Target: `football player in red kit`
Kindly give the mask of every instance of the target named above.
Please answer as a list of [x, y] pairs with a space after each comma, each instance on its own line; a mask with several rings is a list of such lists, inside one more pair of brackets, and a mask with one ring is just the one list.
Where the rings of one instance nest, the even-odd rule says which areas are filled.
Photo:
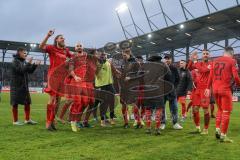
[[[77, 43], [75, 47], [76, 54], [75, 55], [70, 63], [70, 73], [71, 77], [73, 77], [70, 81], [70, 85], [74, 87], [76, 87], [76, 93], [72, 93], [69, 98], [72, 98], [74, 101], [70, 109], [71, 119], [71, 123], [72, 131], [77, 132], [79, 127], [80, 128], [81, 128], [80, 124], [81, 118], [86, 107], [91, 106], [94, 104], [94, 88], [93, 83], [95, 78], [96, 66], [96, 61], [97, 59], [92, 55], [88, 55], [85, 51], [84, 53], [82, 44], [78, 43]], [[90, 114], [90, 109], [86, 114], [83, 125], [88, 126], [88, 121]]]
[[[205, 96], [204, 94], [205, 90], [207, 87], [207, 82], [210, 74], [210, 70], [212, 62], [209, 62], [209, 53], [207, 50], [203, 50], [202, 53], [202, 61], [200, 62], [196, 61], [198, 60], [198, 57], [197, 52], [195, 52], [191, 55], [191, 59], [189, 62], [188, 67], [190, 70], [197, 69], [199, 74], [199, 76], [195, 92], [193, 98], [192, 96], [193, 110], [193, 114], [194, 122], [196, 126], [196, 129], [197, 133], [200, 133], [203, 135], [207, 135], [210, 121], [209, 106], [210, 102], [210, 98]], [[202, 132], [201, 132], [200, 125], [200, 119], [199, 108], [202, 107], [204, 111], [204, 128]]]
[[238, 75], [238, 67], [236, 62], [233, 58], [234, 51], [232, 47], [226, 47], [223, 56], [218, 58], [214, 60], [212, 68], [211, 67], [210, 77], [208, 81], [207, 89], [205, 90], [205, 94], [206, 96], [210, 96], [210, 87], [212, 87], [213, 93], [214, 96], [218, 107], [218, 110], [216, 116], [216, 138], [221, 140], [219, 141], [223, 142], [227, 142], [229, 143], [234, 142], [226, 136], [229, 124], [230, 116], [230, 114], [232, 110], [232, 90], [231, 81], [233, 78], [235, 82], [239, 87], [240, 85], [240, 79]]
[[197, 84], [199, 76], [198, 70], [196, 69], [195, 69], [191, 71], [191, 75], [193, 84], [192, 90], [190, 96], [190, 100], [191, 100], [188, 105], [187, 108], [187, 113], [192, 106], [193, 106], [193, 102], [192, 101], [195, 94]]
[[[66, 59], [71, 57], [71, 53], [70, 53], [68, 48], [66, 48], [65, 44], [65, 40], [63, 36], [64, 35], [57, 35], [54, 40], [54, 44], [52, 45], [46, 45], [46, 44], [48, 40], [54, 33], [53, 29], [52, 31], [51, 29], [47, 34], [46, 36], [39, 46], [39, 48], [49, 55], [50, 62], [50, 66], [48, 72], [48, 79], [56, 68], [62, 64], [65, 63]], [[58, 102], [57, 101], [61, 99], [59, 98], [58, 97], [58, 93], [57, 93], [51, 89], [51, 87], [48, 81], [48, 86], [45, 90], [50, 96], [50, 98], [47, 105], [47, 110], [46, 127], [49, 131], [53, 131], [56, 130], [54, 123], [55, 115], [55, 110]]]

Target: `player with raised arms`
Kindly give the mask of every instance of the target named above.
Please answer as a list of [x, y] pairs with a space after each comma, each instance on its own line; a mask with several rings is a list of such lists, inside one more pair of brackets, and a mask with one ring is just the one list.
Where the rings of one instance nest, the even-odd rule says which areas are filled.
[[66, 62], [66, 59], [71, 57], [71, 54], [68, 48], [66, 48], [65, 43], [65, 39], [63, 35], [57, 35], [54, 39], [54, 44], [52, 45], [47, 45], [47, 42], [52, 35], [54, 34], [54, 30], [50, 30], [47, 34], [46, 36], [39, 46], [39, 48], [43, 50], [43, 52], [49, 55], [50, 62], [50, 66], [48, 72], [48, 85], [46, 89], [45, 88], [45, 92], [49, 94], [50, 96], [47, 106], [46, 126], [46, 127], [49, 131], [53, 131], [56, 130], [55, 123], [54, 125], [55, 113], [56, 107], [59, 100], [59, 94], [55, 91], [51, 89], [51, 85], [49, 83], [49, 78], [55, 69]]
[[[198, 54], [199, 53], [195, 52], [191, 55], [191, 60], [189, 61], [188, 68], [191, 70], [197, 69], [199, 75], [198, 78], [196, 89], [192, 98], [193, 108], [193, 117], [196, 128], [196, 133], [200, 133], [203, 135], [207, 135], [210, 121], [209, 106], [210, 102], [210, 98], [205, 96], [204, 93], [204, 92], [207, 87], [207, 82], [209, 78], [211, 66], [213, 62], [209, 61], [210, 53], [209, 54], [208, 50], [204, 49], [202, 52], [202, 61], [198, 61]], [[204, 113], [204, 127], [203, 131], [201, 131], [200, 126], [200, 115], [199, 111], [200, 107], [203, 109]]]

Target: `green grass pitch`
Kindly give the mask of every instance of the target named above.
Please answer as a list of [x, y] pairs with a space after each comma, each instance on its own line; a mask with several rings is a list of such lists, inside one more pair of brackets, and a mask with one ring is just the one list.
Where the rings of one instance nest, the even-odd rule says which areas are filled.
[[[208, 136], [194, 135], [189, 133], [195, 129], [192, 121], [189, 117], [183, 124], [184, 129], [180, 131], [173, 130], [169, 122], [167, 127], [160, 136], [146, 135], [143, 129], [122, 129], [122, 119], [119, 111], [120, 107], [117, 107], [118, 113], [118, 119], [115, 127], [101, 128], [97, 123], [95, 128], [87, 129], [83, 129], [78, 133], [73, 133], [70, 128], [70, 125], [57, 125], [58, 131], [53, 133], [45, 130], [45, 105], [49, 97], [44, 94], [32, 94], [32, 100], [33, 102], [31, 114], [33, 119], [40, 123], [35, 126], [12, 126], [11, 110], [9, 103], [9, 93], [2, 93], [2, 100], [0, 104], [0, 160], [33, 160], [37, 159], [42, 160], [60, 160], [62, 159], [79, 160], [152, 160], [212, 160], [240, 160], [240, 104], [235, 102], [233, 112], [231, 116], [231, 120], [228, 135], [234, 140], [234, 144], [222, 144], [215, 139], [214, 134], [214, 119], [212, 119]], [[23, 120], [23, 107], [19, 106], [19, 120]], [[202, 116], [200, 121], [204, 122]]]

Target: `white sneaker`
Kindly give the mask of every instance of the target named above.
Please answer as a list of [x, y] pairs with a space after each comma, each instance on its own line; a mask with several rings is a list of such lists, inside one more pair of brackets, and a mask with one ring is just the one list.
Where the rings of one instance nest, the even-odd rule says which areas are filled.
[[151, 118], [152, 121], [155, 121], [155, 115], [152, 115]]
[[30, 119], [27, 121], [26, 119], [24, 122], [25, 124], [36, 125], [38, 123]]
[[17, 121], [12, 123], [14, 124], [12, 125], [20, 126], [24, 125], [24, 123]]
[[163, 130], [165, 129], [166, 125], [165, 124], [161, 124], [160, 129]]
[[174, 126], [173, 124], [173, 129], [178, 130], [179, 130], [183, 129], [182, 125], [181, 127], [177, 122]]
[[135, 120], [134, 114], [131, 114], [130, 117], [131, 120]]

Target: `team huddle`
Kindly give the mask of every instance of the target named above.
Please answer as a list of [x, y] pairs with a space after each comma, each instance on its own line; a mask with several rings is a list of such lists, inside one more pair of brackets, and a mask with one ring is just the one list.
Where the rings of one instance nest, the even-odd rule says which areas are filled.
[[[80, 128], [91, 127], [89, 120], [92, 114], [94, 118], [101, 117], [100, 126], [105, 127], [109, 125], [115, 125], [115, 107], [116, 95], [120, 94], [120, 102], [122, 106], [123, 128], [130, 128], [129, 121], [129, 108], [131, 105], [134, 121], [133, 126], [137, 129], [145, 127], [147, 134], [151, 134], [160, 135], [162, 130], [166, 128], [166, 112], [165, 107], [168, 100], [173, 129], [180, 130], [184, 128], [177, 122], [186, 120], [189, 108], [192, 108], [193, 121], [196, 127], [196, 133], [203, 135], [207, 135], [210, 121], [210, 117], [215, 117], [211, 110], [211, 116], [209, 112], [210, 105], [212, 107], [214, 98], [217, 105], [216, 120], [216, 138], [223, 142], [229, 143], [234, 142], [226, 136], [228, 129], [232, 107], [232, 86], [235, 84], [240, 87], [240, 79], [238, 75], [238, 67], [235, 59], [233, 59], [234, 51], [232, 47], [226, 47], [223, 56], [210, 61], [210, 53], [205, 48], [202, 52], [202, 60], [199, 60], [198, 53], [194, 52], [191, 56], [189, 61], [181, 60], [178, 68], [172, 63], [172, 54], [166, 54], [163, 61], [161, 56], [151, 56], [144, 61], [141, 56], [134, 57], [130, 48], [123, 48], [121, 54], [108, 59], [106, 53], [95, 49], [91, 49], [85, 52], [82, 44], [78, 42], [75, 46], [75, 51], [73, 54], [65, 45], [65, 40], [62, 34], [55, 37], [53, 45], [47, 45], [48, 39], [55, 33], [51, 29], [39, 46], [42, 51], [49, 56], [50, 64], [48, 71], [48, 80], [47, 87], [43, 90], [49, 94], [49, 100], [47, 104], [46, 121], [46, 129], [50, 131], [56, 131], [56, 120], [64, 124], [70, 122], [72, 131], [77, 133]], [[30, 119], [30, 108], [31, 100], [28, 87], [28, 74], [33, 73], [41, 61], [32, 62], [32, 58], [26, 60], [26, 49], [19, 47], [12, 63], [11, 82], [11, 101], [14, 125], [24, 125], [18, 121], [18, 105], [21, 104], [25, 106], [25, 124], [36, 124], [38, 123]], [[200, 107], [204, 112], [204, 129], [200, 128]], [[181, 118], [179, 121], [178, 108], [178, 103], [181, 104]], [[190, 102], [187, 107], [186, 97], [190, 94]], [[155, 126], [151, 126], [154, 114]], [[61, 99], [64, 99], [64, 104], [60, 105]], [[108, 110], [111, 115], [107, 116]], [[99, 108], [99, 116], [97, 111]]]

